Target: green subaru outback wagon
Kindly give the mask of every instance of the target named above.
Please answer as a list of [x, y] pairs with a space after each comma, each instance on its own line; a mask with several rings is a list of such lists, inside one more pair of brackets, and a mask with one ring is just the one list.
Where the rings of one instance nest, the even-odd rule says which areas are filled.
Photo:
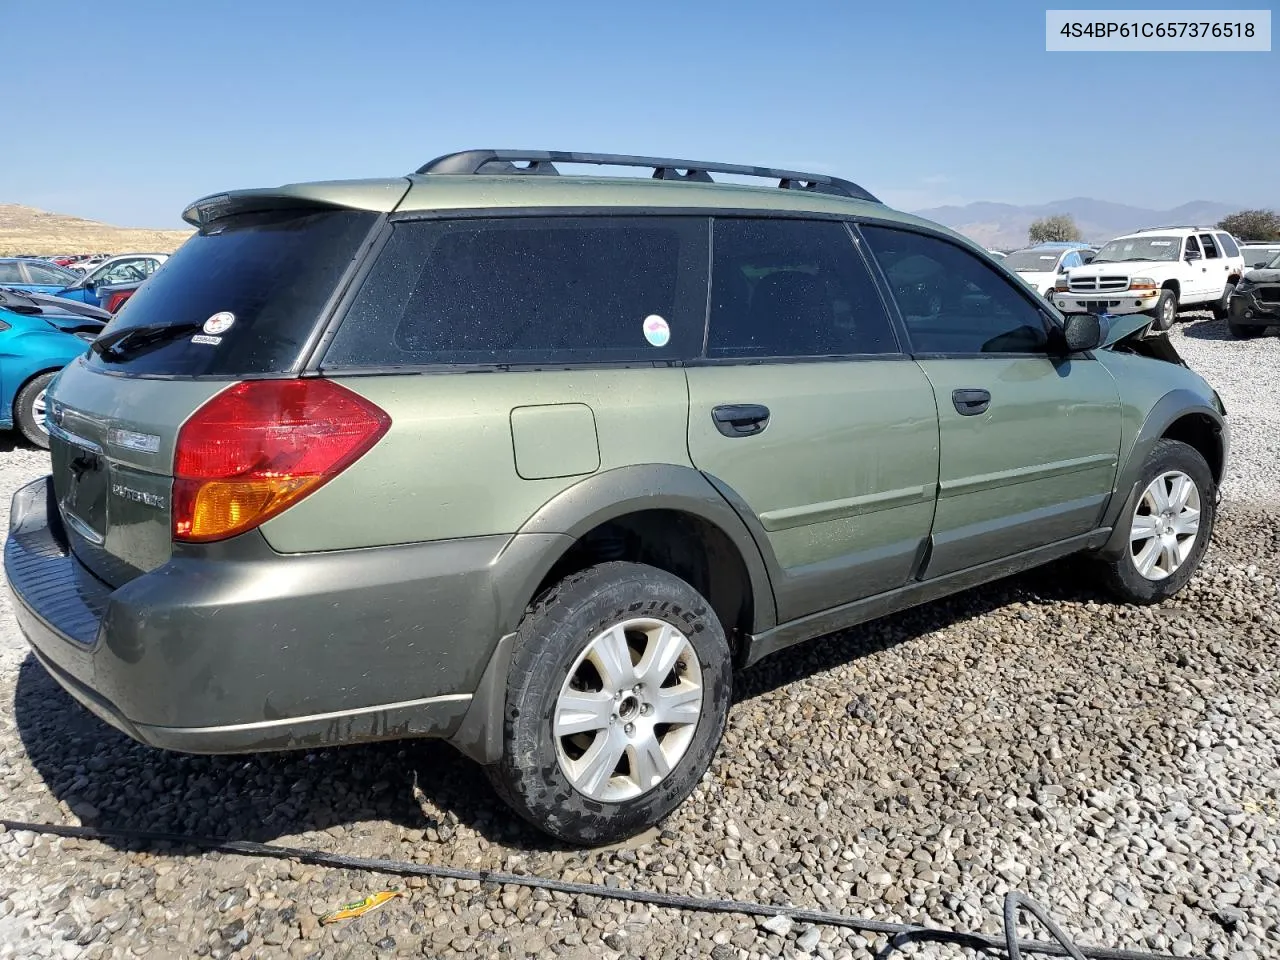
[[[1063, 317], [971, 242], [937, 225], [889, 209], [856, 184], [822, 175], [663, 158], [473, 150], [434, 160], [409, 177], [232, 191], [195, 202], [184, 215], [198, 230], [48, 391], [53, 474], [16, 492], [4, 560], [18, 619], [40, 664], [87, 709], [139, 741], [162, 749], [218, 753], [318, 747], [403, 737], [444, 737], [486, 767], [498, 792], [523, 818], [570, 843], [601, 844], [639, 832], [672, 812], [707, 770], [727, 718], [735, 670], [818, 636], [1076, 552], [1092, 557], [1104, 583], [1131, 603], [1161, 601], [1186, 584], [1208, 547], [1229, 440], [1218, 395], [1141, 318]], [[642, 176], [580, 175], [584, 166], [609, 164]]]

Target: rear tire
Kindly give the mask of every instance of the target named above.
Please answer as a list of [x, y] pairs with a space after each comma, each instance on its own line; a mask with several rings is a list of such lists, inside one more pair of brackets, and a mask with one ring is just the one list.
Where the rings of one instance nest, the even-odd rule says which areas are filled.
[[1231, 297], [1235, 290], [1235, 284], [1229, 281], [1224, 288], [1224, 292], [1220, 300], [1212, 308], [1213, 318], [1220, 321], [1229, 318], [1229, 307]]
[[48, 449], [50, 445], [49, 435], [45, 423], [45, 392], [57, 373], [49, 372], [34, 377], [20, 389], [14, 401], [13, 415], [15, 424], [22, 435], [32, 444], [42, 449]]
[[1134, 501], [1127, 504], [1117, 523], [1129, 531], [1122, 556], [1102, 563], [1106, 585], [1120, 600], [1136, 604], [1153, 604], [1169, 598], [1183, 588], [1198, 568], [1211, 538], [1216, 517], [1216, 485], [1206, 460], [1195, 448], [1178, 441], [1163, 439], [1158, 441], [1144, 464]]
[[725, 727], [732, 689], [731, 658], [723, 628], [709, 603], [686, 582], [663, 570], [640, 564], [611, 562], [565, 578], [536, 601], [518, 627], [507, 684], [502, 759], [485, 769], [497, 793], [528, 822], [558, 839], [579, 846], [597, 846], [626, 839], [660, 822], [687, 797], [709, 766]]
[[1178, 313], [1178, 298], [1172, 290], [1164, 289], [1161, 293], [1156, 305], [1151, 311], [1151, 315], [1155, 318], [1154, 329], [1161, 331], [1168, 331], [1176, 320]]

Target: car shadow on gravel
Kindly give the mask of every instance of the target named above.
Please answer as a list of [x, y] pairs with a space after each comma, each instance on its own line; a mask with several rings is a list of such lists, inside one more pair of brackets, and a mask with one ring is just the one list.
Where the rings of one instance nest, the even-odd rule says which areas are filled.
[[1183, 323], [1182, 331], [1187, 338], [1210, 341], [1226, 341], [1233, 340], [1228, 331], [1225, 321], [1213, 319], [1197, 319], [1192, 322]]
[[[195, 756], [158, 751], [136, 743], [98, 720], [67, 695], [30, 655], [19, 667], [13, 707], [17, 729], [30, 762], [56, 801], [64, 802], [86, 825], [265, 842], [326, 830], [335, 836], [331, 843], [346, 852], [399, 857], [431, 852], [436, 840], [444, 853], [459, 827], [473, 830], [488, 841], [521, 850], [552, 851], [569, 849], [523, 823], [494, 795], [481, 768], [441, 741], [403, 741], [352, 747], [234, 756]], [[734, 702], [760, 696], [785, 685], [1016, 602], [1037, 605], [1095, 596], [1064, 562], [788, 649], [739, 674]], [[15, 819], [63, 819], [45, 798], [29, 795], [21, 803], [6, 802], [2, 815]], [[401, 850], [387, 849], [385, 823], [398, 827], [406, 842]], [[113, 845], [132, 850], [137, 844], [121, 840]]]
[[[1183, 329], [1184, 335], [1188, 338], [1207, 341], [1230, 342], [1237, 342], [1237, 338], [1231, 335], [1225, 321], [1213, 320], [1200, 320], [1199, 322], [1189, 323]], [[1280, 330], [1280, 324], [1264, 328], [1262, 335], [1275, 334]]]
[[1070, 558], [1008, 578], [788, 648], [739, 673], [735, 681], [735, 702], [750, 699], [846, 663], [892, 648], [957, 623], [984, 615], [1011, 604], [1050, 605], [1062, 602], [1104, 599], [1079, 559]]

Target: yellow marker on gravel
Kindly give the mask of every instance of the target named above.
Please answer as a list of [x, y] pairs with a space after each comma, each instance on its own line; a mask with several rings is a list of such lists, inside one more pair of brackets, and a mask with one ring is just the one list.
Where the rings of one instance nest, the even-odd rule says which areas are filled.
[[381, 906], [391, 899], [400, 896], [400, 892], [390, 891], [384, 891], [344, 905], [336, 911], [323, 915], [320, 919], [320, 923], [324, 925], [343, 920], [357, 918]]

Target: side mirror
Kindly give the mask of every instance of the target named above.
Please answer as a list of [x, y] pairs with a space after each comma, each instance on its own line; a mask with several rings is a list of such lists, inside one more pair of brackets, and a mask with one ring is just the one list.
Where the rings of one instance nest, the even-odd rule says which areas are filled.
[[1063, 353], [1070, 354], [1093, 350], [1100, 346], [1103, 340], [1103, 332], [1099, 315], [1087, 313], [1072, 313], [1065, 315], [1061, 333], [1061, 345]]
[[1187, 262], [1192, 262], [1203, 258], [1200, 252], [1193, 250], [1188, 250], [1186, 253], [1185, 258]]

